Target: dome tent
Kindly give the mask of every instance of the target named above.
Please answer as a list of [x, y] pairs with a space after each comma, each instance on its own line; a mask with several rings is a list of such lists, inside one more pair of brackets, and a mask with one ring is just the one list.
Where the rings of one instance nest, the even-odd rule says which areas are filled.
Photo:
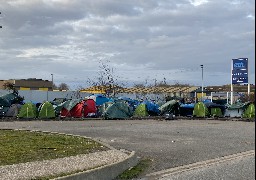
[[107, 107], [107, 108], [104, 112], [102, 116], [103, 116], [104, 119], [125, 119], [130, 118], [133, 114], [132, 108], [126, 103], [124, 102], [116, 102], [114, 103]]
[[91, 117], [96, 117], [97, 115], [97, 110], [95, 101], [92, 99], [88, 99], [82, 100], [78, 99], [76, 100], [72, 100], [68, 101], [63, 104], [61, 109], [60, 112], [61, 117], [72, 117], [76, 118]]
[[178, 115], [179, 113], [179, 103], [175, 100], [169, 100], [171, 101], [167, 101], [166, 103], [159, 107], [160, 113], [160, 115], [168, 114], [171, 113], [175, 115]]
[[7, 117], [17, 117], [22, 105], [20, 104], [12, 104], [8, 110], [5, 115]]
[[195, 104], [193, 103], [189, 103], [191, 104], [180, 104], [180, 116], [186, 116], [190, 117], [193, 116], [193, 112]]
[[228, 105], [224, 115], [226, 117], [233, 117], [237, 118], [237, 117], [241, 118], [242, 117], [245, 110], [247, 106], [246, 106], [247, 104], [239, 102], [237, 102], [234, 104]]
[[225, 112], [225, 106], [223, 105], [218, 104], [211, 102], [206, 102], [204, 103], [206, 107], [207, 107], [210, 114], [210, 116], [215, 117], [223, 117]]
[[18, 118], [36, 118], [38, 113], [37, 109], [35, 105], [36, 104], [30, 103], [32, 102], [28, 102], [26, 103], [23, 105], [22, 105], [18, 115]]
[[138, 105], [135, 110], [133, 116], [136, 117], [144, 117], [149, 116], [149, 113], [148, 113], [146, 104], [142, 103], [143, 104]]
[[243, 114], [243, 118], [255, 118], [255, 105], [252, 103], [251, 102], [245, 110]]
[[55, 107], [56, 114], [60, 115], [62, 117], [71, 117], [70, 110], [71, 112], [71, 109], [81, 102], [81, 99], [71, 99], [73, 100], [68, 100], [62, 103]]
[[40, 108], [38, 117], [41, 118], [47, 118], [45, 119], [50, 118], [55, 118], [55, 111], [53, 105], [49, 102], [47, 101], [41, 104], [39, 110]]
[[207, 107], [206, 106], [203, 102], [199, 102], [195, 104], [193, 112], [193, 116], [196, 117], [209, 117], [210, 115], [210, 114]]

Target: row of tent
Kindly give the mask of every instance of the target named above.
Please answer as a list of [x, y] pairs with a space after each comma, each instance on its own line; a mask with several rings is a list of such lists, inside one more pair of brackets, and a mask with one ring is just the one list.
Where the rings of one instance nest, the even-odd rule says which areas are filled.
[[147, 110], [145, 104], [141, 104], [134, 112], [133, 108], [126, 102], [121, 100], [116, 101], [112, 101], [106, 102], [101, 105], [97, 106], [93, 99], [79, 100], [81, 99], [71, 99], [73, 100], [68, 100], [64, 102], [57, 105], [51, 104], [53, 103], [47, 101], [43, 103], [37, 108], [35, 103], [28, 102], [22, 105], [20, 104], [12, 104], [4, 116], [8, 117], [29, 118], [36, 118], [49, 119], [57, 117], [65, 118], [68, 117], [77, 118], [98, 117], [102, 117], [105, 119], [124, 119], [132, 117], [133, 115], [140, 116], [144, 113], [143, 115], [156, 114], [156, 112], [151, 112]]
[[195, 117], [228, 117], [243, 118], [247, 118], [252, 119], [250, 118], [255, 118], [255, 105], [252, 103], [240, 103], [226, 106], [213, 103], [209, 102], [207, 103], [199, 102], [194, 106], [192, 114]]
[[52, 102], [47, 102], [36, 104], [29, 102], [23, 104], [15, 103], [9, 106], [9, 107], [5, 114], [6, 117], [31, 118], [43, 118], [47, 119], [59, 117], [63, 118], [70, 117], [76, 118], [99, 117], [106, 119], [125, 119], [133, 117], [163, 116], [167, 114], [172, 114], [176, 116], [205, 117], [232, 117], [255, 118], [255, 107], [253, 103], [243, 103], [226, 106], [207, 101], [194, 104], [182, 104], [176, 100], [171, 100], [161, 104], [150, 101], [139, 101], [124, 97], [120, 97], [115, 99], [111, 99], [101, 95], [88, 96], [84, 99], [57, 99]]
[[96, 108], [94, 100], [90, 99], [86, 100], [70, 100], [66, 101], [58, 106], [54, 106], [52, 103], [47, 101], [43, 103], [37, 108], [36, 104], [29, 102], [26, 103], [22, 105], [20, 104], [12, 104], [4, 116], [8, 117], [29, 118], [33, 118], [50, 119], [54, 118], [58, 116], [65, 117], [74, 117], [78, 118], [87, 117], [91, 115], [91, 114], [96, 115]]

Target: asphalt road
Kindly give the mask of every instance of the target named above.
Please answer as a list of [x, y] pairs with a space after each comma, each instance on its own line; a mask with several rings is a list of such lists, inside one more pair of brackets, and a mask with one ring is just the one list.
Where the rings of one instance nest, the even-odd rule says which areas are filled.
[[[146, 174], [162, 170], [216, 158], [251, 150], [255, 150], [255, 122], [230, 121], [208, 120], [176, 120], [168, 121], [146, 120], [96, 120], [74, 121], [41, 121], [24, 121], [0, 122], [0, 128], [22, 129], [50, 131], [74, 134], [95, 138], [112, 146], [118, 149], [124, 149], [136, 151], [138, 155], [143, 158], [148, 158], [152, 159], [152, 165], [142, 176]], [[249, 158], [235, 163], [230, 162], [230, 164], [238, 168], [247, 164], [251, 167], [255, 163], [254, 159]], [[230, 177], [230, 175], [225, 175], [224, 170], [218, 166], [213, 172], [215, 176], [218, 171], [222, 174], [218, 176], [225, 180], [225, 177]], [[250, 178], [251, 176], [255, 177], [254, 169], [243, 175], [244, 179]], [[213, 178], [209, 179], [216, 179], [211, 172], [206, 169], [204, 172]]]
[[224, 163], [207, 166], [183, 172], [174, 174], [166, 174], [162, 177], [157, 179], [162, 180], [214, 180], [251, 180], [255, 179], [255, 156], [249, 156], [251, 157], [246, 157], [233, 160], [234, 161], [229, 161]]

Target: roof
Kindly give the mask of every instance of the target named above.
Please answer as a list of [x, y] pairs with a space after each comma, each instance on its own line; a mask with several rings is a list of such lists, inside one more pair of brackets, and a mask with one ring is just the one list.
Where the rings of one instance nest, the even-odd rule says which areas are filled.
[[[118, 93], [172, 93], [176, 92], [189, 93], [194, 91], [200, 87], [192, 86], [170, 86], [168, 87], [133, 87], [129, 88], [115, 87], [115, 91]], [[107, 88], [102, 86], [94, 86], [81, 90], [80, 91], [80, 92], [97, 93], [105, 94]]]

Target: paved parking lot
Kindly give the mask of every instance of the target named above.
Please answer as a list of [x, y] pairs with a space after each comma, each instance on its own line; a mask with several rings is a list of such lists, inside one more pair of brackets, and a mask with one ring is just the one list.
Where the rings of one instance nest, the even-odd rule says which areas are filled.
[[0, 122], [0, 128], [6, 128], [29, 129], [38, 130], [51, 131], [75, 134], [95, 138], [109, 144], [117, 149], [126, 149], [136, 151], [139, 156], [149, 158], [153, 160], [152, 165], [145, 173], [150, 173], [170, 168], [215, 158], [246, 151], [255, 150], [255, 122], [230, 121], [208, 120], [178, 120], [168, 121], [146, 120], [95, 120], [73, 121], [41, 121], [24, 121]]

